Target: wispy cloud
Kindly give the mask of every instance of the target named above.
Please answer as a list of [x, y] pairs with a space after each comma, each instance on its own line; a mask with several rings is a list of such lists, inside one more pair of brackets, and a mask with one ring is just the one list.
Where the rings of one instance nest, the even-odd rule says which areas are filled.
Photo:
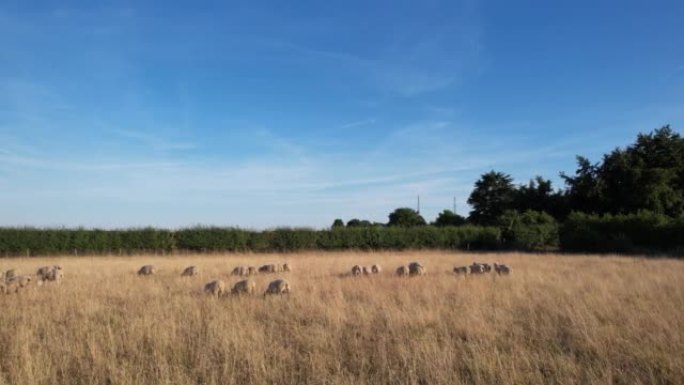
[[376, 119], [364, 119], [366, 120], [361, 120], [347, 123], [340, 125], [339, 128], [344, 129], [352, 128], [361, 126], [372, 125], [376, 123]]
[[141, 131], [127, 130], [115, 129], [117, 130], [111, 130], [111, 133], [118, 137], [128, 139], [142, 144], [156, 150], [168, 151], [175, 150], [191, 150], [197, 148], [197, 144], [191, 141], [183, 141], [169, 140], [163, 137], [159, 134], [146, 133]]

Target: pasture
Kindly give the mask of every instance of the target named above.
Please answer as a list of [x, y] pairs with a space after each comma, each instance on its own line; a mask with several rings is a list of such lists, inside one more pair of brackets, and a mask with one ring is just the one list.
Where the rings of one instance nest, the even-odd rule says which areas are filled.
[[[33, 274], [40, 265], [60, 264], [64, 272], [63, 282], [31, 286], [17, 294], [0, 295], [0, 384], [505, 384], [684, 384], [684, 260], [613, 257], [435, 252], [409, 252], [370, 252], [109, 257], [67, 257], [0, 259], [0, 270], [15, 269], [21, 274]], [[222, 278], [229, 287], [243, 278], [229, 275], [235, 266], [287, 262], [294, 271], [253, 276], [257, 295], [212, 297], [201, 292], [205, 282]], [[513, 269], [510, 275], [455, 276], [451, 269], [474, 262], [504, 262]], [[413, 261], [423, 262], [427, 275], [403, 279], [394, 275], [395, 267]], [[291, 284], [291, 294], [264, 298], [262, 294], [271, 279], [283, 277]], [[378, 275], [352, 277], [348, 275], [353, 264], [369, 266], [378, 263], [384, 270]], [[154, 265], [159, 272], [148, 277], [135, 274], [144, 264]], [[192, 264], [200, 268], [198, 276], [180, 277], [183, 270]]]

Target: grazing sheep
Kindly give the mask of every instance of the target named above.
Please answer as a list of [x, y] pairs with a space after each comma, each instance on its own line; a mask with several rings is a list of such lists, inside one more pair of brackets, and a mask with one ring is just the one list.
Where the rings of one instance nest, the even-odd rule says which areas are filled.
[[258, 274], [258, 270], [257, 268], [253, 266], [249, 266], [247, 269], [246, 274], [248, 276], [250, 276]]
[[482, 274], [486, 273], [485, 267], [484, 264], [476, 263], [475, 262], [471, 265], [470, 266], [470, 273], [473, 274]]
[[16, 292], [18, 289], [27, 287], [30, 283], [32, 280], [31, 276], [25, 275], [21, 275], [23, 276], [15, 276], [11, 279], [7, 281], [8, 286]]
[[404, 265], [399, 267], [396, 270], [396, 275], [402, 277], [409, 276], [409, 267]]
[[370, 269], [368, 267], [364, 266], [362, 266], [362, 274], [365, 275], [370, 275], [371, 273]]
[[264, 296], [271, 294], [286, 294], [290, 293], [290, 288], [289, 284], [286, 280], [282, 279], [278, 279], [271, 282], [264, 293]]
[[511, 270], [512, 269], [508, 266], [507, 265], [494, 263], [494, 269], [499, 275], [503, 274], [505, 275], [510, 274]]
[[467, 274], [469, 269], [468, 270], [468, 266], [461, 266], [459, 267], [454, 267], [453, 272], [458, 275], [463, 274]]
[[374, 264], [371, 268], [371, 272], [374, 274], [379, 274], [381, 272], [381, 268], [380, 265]]
[[282, 270], [285, 272], [291, 272], [291, 268], [289, 264], [286, 263], [282, 265]]
[[156, 273], [156, 269], [154, 266], [150, 265], [144, 265], [139, 269], [137, 274], [143, 276], [152, 275]]
[[38, 269], [36, 273], [37, 278], [39, 283], [46, 281], [59, 281], [63, 278], [63, 274], [62, 267], [58, 265], [54, 265], [50, 266], [44, 266]]
[[236, 284], [232, 287], [231, 292], [233, 294], [252, 294], [255, 292], [256, 288], [256, 284], [252, 281], [251, 281], [247, 279], [234, 283]]
[[362, 267], [359, 265], [354, 265], [351, 270], [352, 275], [355, 276], [360, 276], [362, 273]]
[[204, 285], [204, 292], [215, 296], [218, 297], [225, 293], [226, 291], [226, 287], [225, 283], [221, 280], [214, 280]]
[[5, 281], [9, 281], [15, 277], [16, 276], [16, 272], [15, 269], [9, 269], [11, 270], [7, 270], [4, 274], [4, 279]]
[[484, 271], [487, 272], [491, 272], [492, 270], [492, 266], [490, 264], [484, 263], [482, 263], [480, 264], [484, 267]]
[[277, 270], [276, 265], [272, 264], [266, 264], [268, 265], [263, 265], [257, 270], [261, 273], [275, 273]]
[[423, 275], [425, 274], [425, 269], [423, 265], [421, 263], [417, 262], [413, 262], [408, 265], [409, 273], [410, 276]]
[[186, 267], [182, 273], [181, 276], [195, 276], [199, 274], [199, 268], [195, 266], [188, 266], [190, 267]]
[[244, 266], [240, 266], [236, 267], [232, 270], [231, 275], [242, 276], [246, 274], [247, 268]]

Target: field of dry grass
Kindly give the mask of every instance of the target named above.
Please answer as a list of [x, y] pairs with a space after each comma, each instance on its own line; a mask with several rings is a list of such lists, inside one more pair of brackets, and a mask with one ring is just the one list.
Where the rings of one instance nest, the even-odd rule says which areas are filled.
[[[33, 273], [39, 265], [61, 263], [66, 277], [61, 284], [30, 288], [18, 294], [0, 296], [0, 384], [521, 384], [684, 384], [684, 261], [613, 257], [429, 252], [380, 253], [322, 253], [254, 255], [26, 258], [0, 260], [0, 269], [16, 268], [20, 273]], [[228, 275], [234, 266], [244, 264], [258, 265], [270, 262], [291, 263], [294, 272], [255, 277], [260, 292], [272, 278], [283, 276], [291, 282], [292, 294], [280, 297], [253, 296], [213, 298], [200, 292], [203, 283], [219, 277], [231, 284], [239, 279]], [[450, 268], [475, 261], [508, 263], [514, 270], [510, 277], [485, 276], [455, 277]], [[423, 262], [429, 274], [424, 277], [398, 279], [391, 274], [396, 266], [416, 259]], [[355, 264], [381, 263], [385, 270], [380, 276], [354, 278], [341, 276]], [[135, 270], [147, 262], [160, 267], [159, 275], [138, 277]], [[183, 267], [197, 264], [202, 270], [200, 277], [180, 278]]]

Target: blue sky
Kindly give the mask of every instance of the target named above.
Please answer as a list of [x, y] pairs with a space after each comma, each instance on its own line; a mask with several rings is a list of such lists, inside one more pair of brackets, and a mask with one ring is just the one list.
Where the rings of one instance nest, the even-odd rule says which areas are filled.
[[466, 201], [475, 180], [487, 170], [505, 171], [521, 184], [538, 174], [551, 178], [560, 188], [559, 171], [573, 172], [577, 153], [598, 161], [603, 153], [632, 142], [637, 133], [670, 124], [681, 133], [684, 117], [684, 1], [451, 1], [237, 2], [48, 2], [2, 1], [0, 11], [0, 225], [119, 227], [152, 225], [175, 228], [199, 224], [265, 228], [280, 226], [328, 227], [335, 218], [359, 218], [383, 222], [395, 207], [415, 206], [417, 194], [421, 196], [421, 213], [430, 221], [456, 197], [458, 213], [469, 212]]

